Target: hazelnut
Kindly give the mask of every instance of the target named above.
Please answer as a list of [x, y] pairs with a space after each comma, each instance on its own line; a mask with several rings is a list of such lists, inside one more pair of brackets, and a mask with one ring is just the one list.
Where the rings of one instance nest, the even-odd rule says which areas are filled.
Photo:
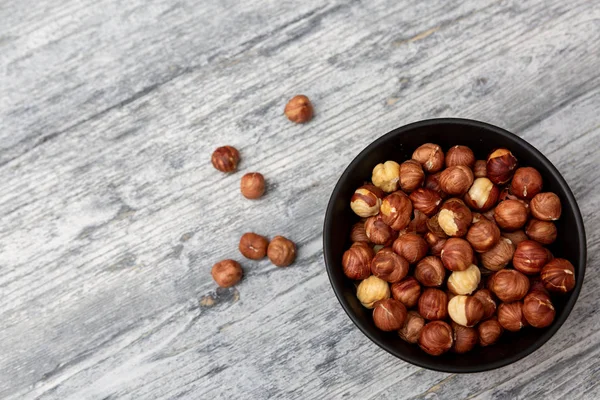
[[503, 329], [501, 325], [495, 317], [480, 323], [477, 328], [479, 336], [479, 342], [480, 346], [484, 347], [496, 343], [502, 334], [503, 333]]
[[452, 351], [456, 353], [461, 354], [471, 351], [479, 341], [477, 329], [464, 326], [458, 324], [454, 322], [452, 322], [453, 335], [454, 343], [452, 347]]
[[484, 218], [482, 218], [473, 224], [469, 229], [467, 233], [466, 239], [471, 245], [474, 250], [481, 253], [491, 250], [496, 245], [500, 239], [500, 231], [495, 223]]
[[515, 247], [520, 243], [525, 240], [529, 240], [528, 236], [526, 235], [524, 231], [520, 230], [517, 231], [511, 232], [504, 232], [503, 231], [502, 236], [510, 240]]
[[520, 243], [515, 250], [513, 258], [513, 265], [516, 270], [528, 275], [537, 275], [548, 262], [551, 256], [546, 248], [545, 248], [537, 242], [531, 240], [527, 240]]
[[532, 326], [536, 328], [543, 328], [548, 326], [553, 322], [555, 315], [555, 310], [550, 298], [547, 294], [540, 291], [533, 291], [526, 295], [523, 302], [523, 315], [527, 322]]
[[530, 288], [529, 293], [531, 293], [535, 291], [537, 291], [549, 296], [549, 292], [546, 289], [540, 277], [538, 276], [539, 277], [534, 277], [530, 279]]
[[427, 320], [439, 320], [447, 318], [447, 311], [448, 299], [446, 294], [441, 290], [433, 288], [426, 288], [423, 292], [418, 301], [418, 310], [420, 315]]
[[447, 238], [446, 234], [439, 224], [439, 214], [437, 214], [427, 220], [426, 224], [429, 231], [430, 232], [434, 234], [440, 238]]
[[211, 161], [214, 167], [218, 170], [222, 172], [232, 172], [237, 169], [237, 165], [240, 159], [239, 152], [234, 147], [230, 146], [224, 146], [216, 149], [212, 154]]
[[363, 306], [372, 310], [376, 302], [390, 297], [390, 291], [389, 284], [385, 281], [373, 275], [364, 280], [358, 285], [357, 292], [357, 297]]
[[453, 332], [451, 327], [446, 322], [440, 321], [431, 321], [422, 328], [418, 341], [420, 348], [430, 355], [438, 356], [446, 352], [452, 348], [453, 342]]
[[547, 221], [553, 221], [560, 218], [562, 208], [560, 198], [556, 194], [549, 192], [537, 194], [533, 197], [529, 205], [533, 216], [534, 217], [540, 220]]
[[433, 216], [438, 210], [440, 204], [442, 200], [440, 195], [435, 191], [431, 189], [425, 188], [418, 188], [410, 194], [409, 198], [412, 202], [413, 208], [423, 213], [429, 217]]
[[442, 172], [439, 179], [440, 185], [443, 191], [449, 195], [462, 196], [469, 190], [474, 181], [474, 177], [471, 169], [463, 165], [459, 165], [457, 166], [449, 167]]
[[422, 186], [425, 178], [425, 175], [421, 166], [417, 161], [411, 160], [403, 162], [400, 166], [400, 186], [402, 190], [406, 192], [410, 192]]
[[427, 255], [428, 247], [427, 242], [419, 235], [412, 233], [407, 233], [398, 237], [393, 244], [393, 250], [409, 262], [407, 263], [413, 264], [417, 262]]
[[415, 268], [414, 277], [423, 285], [429, 287], [438, 287], [443, 284], [445, 277], [445, 270], [441, 261], [437, 256], [428, 256], [419, 261]]
[[484, 312], [484, 308], [480, 301], [472, 296], [456, 295], [448, 302], [448, 313], [451, 319], [456, 323], [463, 326], [470, 327], [475, 325], [483, 318]]
[[514, 231], [523, 227], [527, 221], [528, 213], [526, 206], [521, 202], [517, 200], [506, 200], [499, 203], [494, 210], [494, 218], [499, 227], [508, 231]]
[[474, 177], [477, 178], [487, 177], [486, 161], [484, 160], [477, 160], [475, 163], [473, 170], [474, 172]]
[[365, 231], [367, 236], [372, 243], [380, 245], [390, 245], [397, 236], [393, 229], [386, 224], [382, 221], [381, 214], [376, 216], [370, 217], [365, 221]]
[[359, 216], [365, 218], [376, 215], [378, 215], [384, 193], [381, 189], [373, 185], [368, 184], [362, 186], [356, 190], [351, 198], [350, 207]]
[[494, 151], [488, 156], [486, 166], [487, 176], [495, 185], [502, 185], [508, 182], [512, 177], [517, 164], [517, 160], [509, 150], [500, 148]]
[[311, 120], [313, 116], [313, 107], [310, 101], [307, 96], [303, 95], [296, 95], [285, 105], [284, 113], [289, 120], [296, 123], [303, 123], [307, 122]]
[[451, 271], [464, 271], [473, 263], [473, 251], [471, 245], [466, 240], [458, 238], [449, 238], [443, 246], [441, 253], [441, 259], [444, 266]]
[[527, 236], [531, 239], [536, 241], [542, 244], [547, 245], [552, 243], [556, 240], [557, 236], [557, 229], [555, 225], [552, 221], [543, 221], [536, 219], [532, 219], [526, 226], [525, 232]]
[[441, 175], [441, 171], [431, 175], [428, 175], [425, 179], [424, 187], [427, 189], [433, 190], [437, 193], [443, 198], [447, 197], [447, 194], [443, 192], [442, 188], [439, 181]]
[[467, 295], [473, 293], [477, 288], [481, 280], [481, 273], [479, 269], [476, 265], [472, 264], [464, 271], [455, 271], [451, 273], [447, 283], [448, 289], [453, 293], [457, 295]]
[[488, 210], [495, 206], [498, 200], [500, 190], [487, 178], [484, 177], [475, 179], [472, 186], [469, 189], [464, 198], [466, 204], [473, 209], [479, 211], [483, 212]]
[[405, 306], [400, 302], [394, 299], [388, 298], [377, 302], [376, 301], [373, 311], [373, 319], [376, 326], [383, 331], [396, 331], [402, 328], [407, 316], [407, 311]]
[[502, 326], [505, 329], [512, 332], [516, 332], [520, 330], [527, 325], [527, 321], [523, 314], [523, 303], [519, 301], [509, 303], [501, 303], [498, 307], [498, 321]]
[[475, 164], [475, 157], [471, 149], [466, 146], [456, 145], [449, 149], [445, 156], [445, 163], [446, 167], [451, 167], [453, 166], [462, 165], [472, 169]]
[[373, 184], [384, 191], [389, 193], [398, 190], [400, 182], [400, 165], [394, 161], [386, 161], [385, 163], [381, 163], [375, 166], [372, 173], [372, 180]]
[[428, 232], [427, 222], [428, 218], [425, 214], [418, 210], [413, 210], [413, 218], [406, 229], [409, 232], [416, 232], [422, 234]]
[[568, 260], [560, 258], [555, 258], [544, 266], [541, 272], [540, 276], [545, 288], [551, 292], [562, 293], [566, 293], [572, 290], [575, 285], [575, 271], [573, 265]]
[[368, 244], [364, 242], [355, 242], [349, 249], [344, 252], [342, 259], [342, 263], [344, 274], [349, 278], [355, 280], [360, 280], [365, 279], [371, 275], [371, 261], [374, 256], [374, 252]]
[[483, 320], [487, 319], [493, 316], [496, 312], [496, 307], [497, 309], [496, 303], [490, 291], [486, 289], [480, 289], [473, 294], [473, 297], [477, 298], [482, 304], [484, 309], [484, 313], [482, 319]]
[[368, 243], [369, 241], [368, 237], [367, 237], [364, 225], [364, 222], [357, 222], [352, 226], [350, 236], [350, 240], [353, 242], [364, 242]]
[[448, 239], [442, 238], [431, 232], [427, 232], [424, 237], [426, 241], [430, 247], [430, 251], [432, 255], [436, 256], [440, 256], [443, 248], [447, 240]]
[[398, 332], [400, 337], [404, 340], [409, 343], [417, 343], [419, 337], [422, 329], [425, 324], [425, 320], [415, 311], [408, 311], [406, 319], [404, 325]]
[[255, 233], [245, 233], [241, 238], [239, 244], [239, 250], [243, 256], [250, 259], [257, 260], [264, 258], [266, 256], [268, 244], [269, 244], [268, 240], [264, 237]]
[[510, 239], [503, 237], [501, 237], [497, 244], [490, 250], [481, 254], [481, 264], [487, 269], [493, 271], [497, 271], [505, 268], [512, 259], [514, 254], [515, 248]]
[[386, 247], [382, 245], [374, 245], [373, 248], [374, 254], [378, 253], [378, 252], [384, 248]]
[[434, 173], [441, 170], [444, 165], [444, 154], [440, 146], [431, 143], [427, 143], [418, 147], [414, 152], [411, 158], [416, 161], [421, 165], [423, 169], [429, 173]]
[[408, 274], [409, 264], [405, 259], [397, 254], [390, 248], [386, 247], [377, 252], [371, 262], [371, 270], [372, 274], [388, 282], [398, 282]]
[[443, 204], [437, 217], [439, 225], [446, 235], [453, 237], [460, 237], [465, 236], [472, 221], [472, 214], [466, 205], [460, 199], [450, 199]]
[[236, 284], [242, 279], [243, 271], [239, 263], [235, 261], [230, 259], [226, 259], [217, 263], [212, 266], [211, 274], [216, 283], [221, 287], [226, 288], [230, 287]]
[[243, 196], [248, 199], [258, 199], [264, 194], [265, 190], [265, 180], [262, 174], [255, 172], [251, 173], [248, 173], [243, 176], [240, 183], [240, 189]]
[[417, 280], [413, 277], [406, 277], [400, 281], [392, 284], [391, 289], [392, 297], [397, 300], [403, 303], [407, 308], [411, 308], [416, 305], [421, 293], [421, 287]]
[[542, 191], [543, 182], [541, 174], [534, 168], [530, 167], [521, 167], [516, 170], [511, 182], [510, 190], [513, 194], [522, 199], [527, 199], [529, 200]]
[[286, 238], [282, 236], [275, 236], [271, 241], [268, 246], [267, 255], [270, 261], [276, 266], [281, 267], [288, 266], [293, 263], [296, 257], [296, 246], [293, 242]]
[[506, 303], [514, 302], [520, 300], [528, 293], [529, 287], [529, 279], [519, 271], [503, 269], [493, 274], [488, 282], [489, 289], [501, 300]]
[[402, 191], [397, 191], [390, 194], [384, 198], [380, 208], [380, 214], [383, 222], [395, 230], [398, 231], [405, 229], [410, 223], [412, 215], [412, 204], [409, 198]]

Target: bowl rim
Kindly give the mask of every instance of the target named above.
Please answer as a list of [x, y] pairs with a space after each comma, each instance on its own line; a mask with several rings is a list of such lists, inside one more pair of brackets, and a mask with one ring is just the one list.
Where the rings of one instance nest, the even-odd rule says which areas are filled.
[[[583, 219], [576, 200], [570, 188], [560, 172], [539, 150], [522, 138], [506, 130], [485, 122], [475, 120], [459, 118], [436, 118], [414, 122], [394, 129], [378, 138], [357, 154], [344, 171], [338, 180], [329, 199], [324, 220], [323, 231], [323, 254], [329, 281], [338, 300], [345, 312], [360, 331], [382, 349], [408, 363], [435, 371], [453, 373], [471, 373], [488, 371], [509, 365], [533, 353], [543, 345], [559, 330], [570, 314], [579, 296], [584, 281], [587, 258], [587, 243]], [[499, 135], [519, 143], [536, 156], [539, 160], [556, 178], [558, 184], [565, 194], [568, 205], [573, 211], [577, 232], [580, 238], [579, 245], [580, 261], [577, 267], [579, 277], [569, 299], [564, 306], [565, 312], [552, 324], [551, 328], [543, 332], [532, 345], [500, 360], [483, 365], [469, 366], [446, 366], [432, 361], [417, 359], [409, 355], [402, 354], [393, 346], [376, 338], [365, 329], [359, 319], [353, 312], [343, 296], [341, 288], [336, 285], [332, 277], [332, 271], [335, 261], [329, 251], [332, 233], [330, 228], [332, 225], [334, 204], [342, 189], [342, 182], [346, 181], [351, 171], [360, 161], [363, 157], [389, 138], [402, 134], [413, 129], [441, 124], [465, 125], [491, 131]]]

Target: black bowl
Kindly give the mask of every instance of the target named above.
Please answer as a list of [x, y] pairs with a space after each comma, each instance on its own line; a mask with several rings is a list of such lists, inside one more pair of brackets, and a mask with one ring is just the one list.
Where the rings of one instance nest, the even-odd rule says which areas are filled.
[[[422, 367], [439, 371], [457, 373], [486, 371], [510, 364], [528, 355], [543, 345], [557, 331], [567, 318], [575, 303], [582, 287], [586, 263], [586, 239], [582, 218], [574, 196], [562, 176], [546, 157], [526, 141], [507, 131], [482, 122], [462, 119], [434, 119], [414, 123], [398, 128], [379, 138], [360, 153], [344, 171], [333, 192], [327, 208], [324, 225], [324, 256], [330, 281], [338, 300], [351, 319], [364, 334], [383, 349], [403, 360]], [[497, 344], [483, 348], [477, 347], [471, 352], [461, 355], [449, 353], [436, 357], [428, 355], [416, 345], [409, 344], [400, 339], [395, 332], [387, 333], [376, 328], [373, 322], [371, 310], [362, 307], [356, 296], [356, 284], [344, 275], [341, 263], [343, 252], [348, 248], [350, 228], [358, 219], [349, 206], [351, 197], [355, 189], [371, 178], [372, 169], [376, 164], [389, 160], [400, 162], [409, 159], [416, 148], [426, 142], [436, 143], [446, 150], [451, 146], [459, 144], [469, 146], [474, 152], [477, 159], [484, 159], [494, 148], [503, 147], [510, 149], [522, 166], [532, 166], [540, 172], [544, 180], [544, 191], [552, 191], [560, 197], [562, 204], [562, 215], [557, 224], [559, 238], [550, 248], [554, 255], [571, 261], [576, 270], [576, 285], [573, 291], [563, 296], [552, 296], [557, 313], [554, 322], [545, 329], [526, 328], [516, 333], [505, 332]]]

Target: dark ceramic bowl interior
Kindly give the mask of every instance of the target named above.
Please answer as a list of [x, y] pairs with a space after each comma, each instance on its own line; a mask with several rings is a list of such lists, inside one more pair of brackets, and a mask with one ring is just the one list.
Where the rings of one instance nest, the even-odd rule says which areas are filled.
[[[562, 176], [546, 157], [524, 140], [502, 129], [482, 122], [460, 119], [435, 119], [414, 123], [394, 130], [376, 140], [358, 155], [345, 170], [334, 189], [326, 213], [324, 227], [324, 256], [331, 284], [340, 303], [351, 319], [364, 334], [383, 349], [405, 361], [429, 369], [447, 372], [480, 372], [508, 365], [530, 354], [547, 341], [557, 331], [567, 318], [574, 305], [582, 287], [586, 261], [586, 240], [582, 218], [574, 196]], [[556, 224], [559, 232], [558, 240], [549, 247], [555, 256], [565, 258], [571, 261], [576, 271], [576, 285], [573, 291], [563, 296], [552, 296], [557, 313], [553, 324], [545, 329], [526, 328], [516, 333], [505, 332], [497, 344], [485, 348], [477, 347], [467, 354], [459, 355], [449, 353], [436, 357], [428, 355], [417, 346], [402, 341], [395, 332], [389, 333], [378, 330], [373, 323], [371, 310], [362, 307], [355, 294], [356, 284], [344, 275], [341, 263], [343, 253], [349, 246], [349, 230], [358, 218], [349, 208], [350, 199], [355, 189], [371, 178], [372, 169], [376, 164], [389, 160], [400, 162], [409, 159], [416, 147], [428, 142], [439, 144], [446, 151], [449, 147], [459, 144], [470, 147], [478, 159], [484, 159], [494, 148], [503, 147], [510, 149], [519, 161], [519, 165], [535, 167], [544, 178], [544, 190], [556, 193], [562, 201], [562, 216]]]

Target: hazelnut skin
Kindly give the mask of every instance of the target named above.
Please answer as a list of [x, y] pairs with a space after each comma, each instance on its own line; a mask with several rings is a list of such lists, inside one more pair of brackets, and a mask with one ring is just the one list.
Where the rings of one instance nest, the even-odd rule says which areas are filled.
[[373, 308], [376, 302], [390, 297], [390, 291], [389, 284], [385, 281], [373, 275], [364, 280], [358, 285], [357, 292], [357, 297], [363, 306], [369, 309]]
[[526, 226], [525, 231], [526, 235], [531, 239], [545, 245], [549, 245], [555, 241], [557, 237], [557, 229], [554, 223], [550, 221], [543, 221], [535, 219], [531, 219]]
[[419, 211], [423, 213], [429, 217], [433, 216], [438, 210], [442, 200], [441, 196], [435, 191], [431, 189], [425, 188], [419, 188], [411, 193], [409, 197], [412, 203], [414, 209]]
[[489, 289], [501, 300], [506, 303], [511, 303], [522, 299], [529, 292], [529, 279], [519, 271], [503, 269], [493, 274], [488, 282]]
[[528, 212], [526, 206], [521, 202], [517, 200], [512, 200], [508, 199], [499, 203], [494, 210], [494, 218], [499, 227], [508, 231], [514, 231], [523, 227], [528, 219]]
[[408, 274], [409, 264], [405, 259], [397, 254], [390, 248], [386, 247], [376, 253], [371, 262], [371, 270], [372, 274], [390, 283], [397, 282], [404, 278]]
[[419, 261], [427, 255], [428, 247], [427, 243], [420, 235], [412, 233], [407, 233], [400, 236], [394, 241], [393, 246], [394, 252], [403, 257], [408, 263], [413, 264]]
[[406, 229], [409, 232], [416, 232], [422, 234], [428, 232], [427, 221], [428, 219], [426, 215], [418, 210], [413, 209], [413, 218]]
[[441, 172], [437, 172], [437, 173], [429, 175], [425, 178], [425, 180], [424, 187], [431, 190], [435, 191], [437, 193], [443, 198], [447, 197], [447, 194], [443, 192], [439, 181], [441, 174]]
[[444, 266], [451, 271], [465, 271], [472, 263], [474, 254], [471, 245], [466, 240], [458, 238], [449, 238], [443, 246], [441, 253], [441, 259]]
[[425, 239], [428, 244], [430, 247], [430, 251], [433, 256], [440, 256], [447, 239], [443, 238], [441, 238], [435, 234], [431, 232], [427, 232], [425, 235]]
[[559, 219], [562, 211], [560, 198], [556, 194], [549, 192], [541, 193], [534, 196], [529, 204], [533, 217], [543, 221], [553, 221]]
[[446, 352], [452, 348], [453, 342], [453, 332], [451, 327], [446, 322], [440, 321], [431, 321], [422, 328], [418, 341], [420, 348], [430, 355], [438, 356]]
[[416, 189], [422, 186], [425, 178], [425, 175], [421, 166], [417, 161], [411, 160], [403, 162], [400, 166], [400, 187], [403, 191], [407, 192], [411, 192]]
[[213, 265], [211, 272], [212, 277], [219, 286], [224, 288], [228, 288], [235, 285], [242, 279], [243, 271], [239, 263], [235, 261], [230, 259], [226, 259], [217, 263]]
[[501, 191], [487, 178], [483, 177], [475, 179], [472, 185], [469, 189], [464, 198], [465, 203], [471, 208], [477, 211], [485, 212], [495, 206], [498, 200]]
[[256, 199], [261, 198], [265, 191], [265, 180], [263, 175], [254, 171], [253, 173], [248, 173], [243, 176], [240, 182], [240, 189], [243, 196], [248, 199]]
[[395, 283], [391, 285], [391, 293], [393, 298], [403, 303], [407, 308], [411, 308], [416, 305], [421, 293], [421, 287], [418, 281], [413, 277], [406, 277], [400, 281]]
[[213, 153], [211, 159], [212, 165], [218, 170], [226, 173], [235, 171], [239, 162], [240, 158], [239, 152], [234, 147], [230, 146], [223, 146], [216, 149]]
[[466, 353], [472, 350], [478, 342], [479, 339], [477, 329], [463, 326], [456, 323], [452, 322], [453, 335], [454, 343], [452, 347], [452, 351], [456, 353], [461, 354]]
[[487, 173], [486, 162], [485, 160], [477, 160], [475, 163], [473, 170], [474, 172], [474, 177], [477, 178], [487, 177]]
[[437, 214], [427, 220], [426, 224], [429, 232], [433, 233], [434, 234], [440, 238], [447, 238], [446, 234], [439, 224], [438, 214]]
[[497, 306], [492, 294], [489, 290], [485, 289], [480, 289], [473, 294], [473, 297], [477, 298], [482, 304], [484, 309], [484, 313], [482, 319], [483, 320], [487, 319], [493, 316], [496, 312]]
[[508, 182], [512, 177], [517, 164], [517, 160], [509, 150], [500, 148], [494, 151], [488, 156], [486, 164], [487, 177], [496, 185], [502, 185]]
[[516, 332], [520, 330], [528, 324], [528, 323], [523, 314], [523, 302], [518, 301], [511, 303], [501, 303], [498, 307], [498, 321], [502, 326], [505, 329], [512, 332]]
[[422, 329], [425, 324], [425, 320], [415, 311], [408, 311], [404, 326], [398, 331], [399, 336], [404, 340], [409, 343], [417, 343]]
[[476, 265], [472, 264], [464, 271], [453, 271], [448, 280], [447, 286], [448, 286], [449, 291], [457, 295], [467, 295], [473, 293], [477, 288], [481, 280], [481, 274], [479, 269]]
[[342, 263], [344, 274], [349, 278], [353, 280], [362, 280], [368, 278], [371, 274], [371, 261], [374, 256], [374, 251], [366, 242], [355, 242], [349, 249], [344, 252], [342, 259]]
[[566, 293], [572, 290], [575, 285], [575, 271], [573, 265], [568, 260], [560, 258], [555, 258], [544, 266], [541, 271], [540, 277], [546, 289], [551, 292], [560, 293]]
[[255, 233], [245, 233], [241, 238], [239, 244], [239, 250], [241, 254], [245, 257], [250, 259], [257, 260], [264, 258], [266, 255], [269, 242], [266, 238], [262, 236]]
[[303, 95], [296, 95], [285, 105], [284, 113], [289, 120], [296, 123], [304, 123], [309, 121], [312, 119], [314, 110], [312, 105], [310, 101], [307, 96]]
[[520, 243], [519, 244], [516, 249], [513, 258], [513, 265], [515, 269], [527, 275], [535, 275], [539, 273], [546, 264], [550, 261], [550, 256], [549, 251], [537, 242], [531, 240], [527, 240]]
[[443, 204], [437, 216], [438, 223], [439, 225], [446, 235], [453, 237], [460, 237], [465, 236], [472, 221], [472, 213], [462, 201], [458, 199], [450, 199]]
[[376, 302], [373, 311], [373, 319], [376, 326], [383, 331], [396, 331], [402, 328], [405, 322], [407, 315], [406, 307], [400, 302], [394, 299], [389, 298]]
[[492, 249], [497, 244], [500, 239], [500, 231], [495, 223], [484, 218], [482, 218], [470, 227], [467, 233], [466, 239], [475, 251], [480, 253], [488, 251]]
[[511, 182], [510, 190], [513, 194], [522, 199], [529, 200], [542, 191], [543, 182], [541, 174], [534, 168], [530, 167], [521, 167], [516, 170]]
[[367, 237], [364, 225], [364, 222], [357, 222], [352, 226], [350, 236], [350, 240], [353, 242], [364, 242], [368, 243], [369, 242], [369, 238]]
[[543, 328], [549, 326], [553, 321], [556, 313], [553, 305], [548, 295], [540, 291], [533, 291], [526, 295], [523, 302], [523, 313], [524, 317], [530, 325], [536, 328]]
[[490, 250], [481, 254], [481, 264], [487, 269], [493, 271], [498, 271], [506, 267], [513, 257], [515, 249], [515, 247], [509, 238], [501, 237], [497, 244]]
[[474, 181], [474, 177], [471, 168], [461, 165], [446, 168], [441, 174], [439, 180], [442, 190], [449, 195], [460, 196], [464, 195], [472, 185]]
[[288, 266], [293, 263], [296, 257], [296, 246], [293, 242], [286, 238], [282, 236], [275, 236], [268, 245], [267, 254], [268, 257], [273, 264], [279, 267], [283, 267]]
[[397, 233], [389, 226], [382, 221], [381, 214], [376, 216], [370, 217], [365, 221], [365, 231], [368, 238], [372, 243], [379, 245], [389, 245], [396, 239]]
[[427, 320], [441, 320], [446, 318], [448, 314], [447, 313], [448, 299], [446, 293], [439, 289], [431, 288], [427, 288], [422, 293], [418, 301], [418, 310], [420, 315]]
[[453, 166], [462, 165], [472, 169], [475, 164], [475, 157], [471, 149], [466, 146], [456, 145], [449, 149], [445, 156], [445, 161], [446, 167], [451, 167]]
[[517, 231], [511, 232], [504, 232], [503, 231], [502, 236], [510, 240], [515, 247], [520, 243], [525, 240], [529, 240], [529, 238], [525, 233], [524, 231], [520, 230]]
[[478, 323], [483, 318], [484, 312], [483, 306], [478, 299], [472, 296], [456, 295], [448, 302], [448, 313], [451, 319], [456, 323], [463, 326], [471, 327]]
[[394, 161], [386, 161], [385, 163], [381, 163], [375, 166], [372, 173], [372, 181], [374, 185], [381, 189], [385, 192], [390, 193], [398, 190], [400, 182], [400, 165]]
[[443, 284], [445, 277], [445, 270], [441, 261], [437, 256], [428, 256], [419, 261], [415, 268], [414, 276], [423, 286], [430, 287], [439, 287]]
[[410, 199], [402, 191], [397, 191], [390, 194], [383, 199], [380, 209], [380, 214], [383, 222], [395, 230], [398, 231], [405, 229], [409, 224], [411, 220], [413, 208]]
[[373, 185], [368, 184], [362, 186], [356, 190], [351, 198], [350, 207], [359, 216], [365, 218], [376, 215], [378, 215], [384, 193], [381, 189]]
[[494, 316], [493, 318], [487, 320], [480, 323], [477, 328], [479, 336], [479, 342], [480, 346], [484, 347], [496, 343], [502, 334], [503, 333], [503, 329], [501, 325]]
[[412, 156], [412, 159], [418, 162], [426, 172], [430, 173], [434, 173], [439, 171], [443, 168], [444, 164], [444, 154], [440, 146], [431, 143], [427, 143], [418, 147], [414, 152]]

